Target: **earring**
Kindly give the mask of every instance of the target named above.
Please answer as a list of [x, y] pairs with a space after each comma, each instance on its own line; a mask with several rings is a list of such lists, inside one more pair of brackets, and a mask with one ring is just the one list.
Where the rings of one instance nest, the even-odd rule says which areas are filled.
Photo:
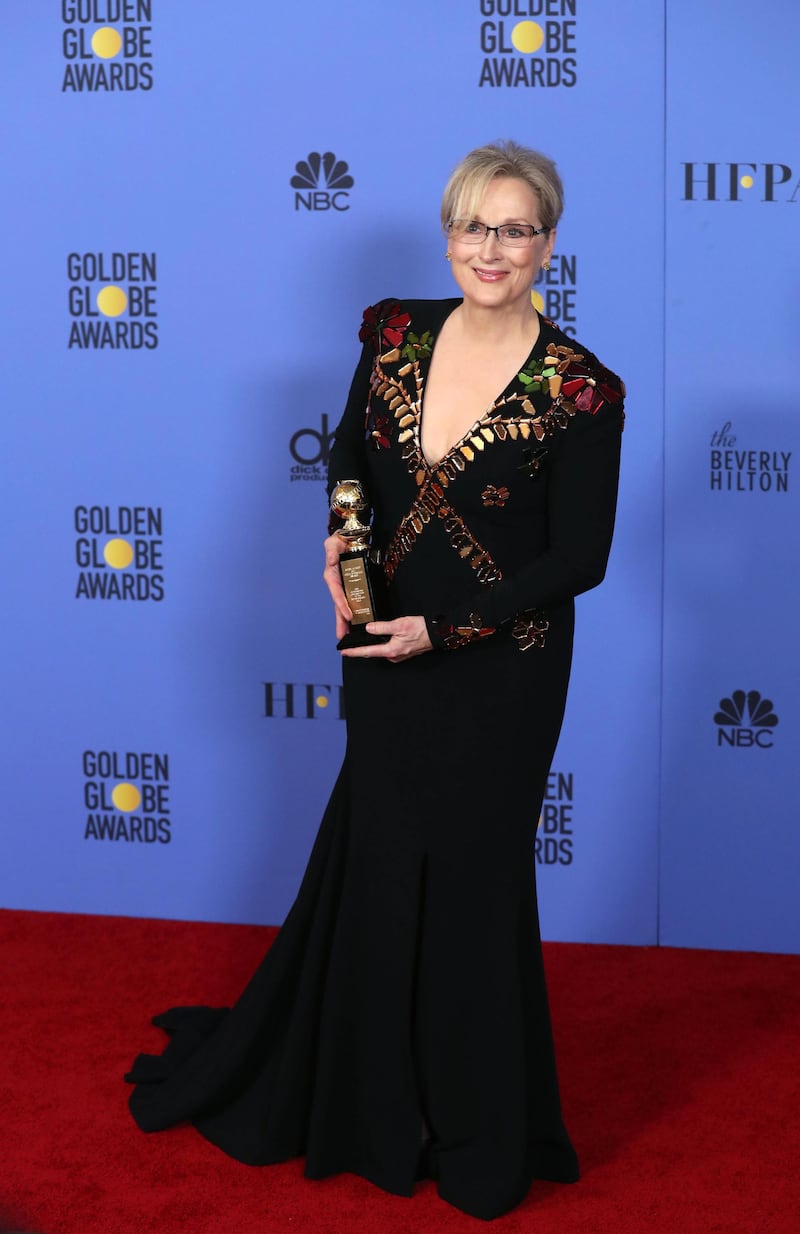
[[541, 267], [544, 271], [548, 271], [552, 268], [551, 267], [550, 261], [546, 261], [542, 263], [542, 267]]
[[451, 254], [448, 250], [445, 254], [445, 256], [446, 260], [450, 261], [452, 260], [451, 255]]

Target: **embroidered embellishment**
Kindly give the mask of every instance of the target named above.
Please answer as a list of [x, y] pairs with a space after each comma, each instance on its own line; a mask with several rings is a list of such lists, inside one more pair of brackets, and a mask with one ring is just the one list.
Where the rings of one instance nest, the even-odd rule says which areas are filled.
[[433, 337], [430, 331], [425, 331], [420, 337], [409, 330], [405, 345], [400, 352], [401, 357], [412, 362], [417, 359], [430, 358], [432, 353]]
[[442, 638], [445, 647], [449, 650], [459, 648], [487, 637], [495, 633], [495, 628], [483, 626], [480, 616], [472, 612], [469, 616], [469, 625], [456, 626], [444, 623], [443, 617], [433, 618], [432, 625], [436, 634]]
[[517, 641], [520, 651], [526, 651], [534, 647], [539, 648], [544, 647], [546, 635], [550, 625], [549, 621], [543, 612], [537, 609], [530, 609], [519, 613], [514, 617], [511, 632], [513, 638]]
[[498, 488], [490, 484], [485, 488], [481, 494], [481, 498], [484, 506], [489, 507], [503, 507], [510, 496], [508, 488], [504, 486]]
[[612, 404], [621, 401], [625, 394], [625, 384], [607, 369], [592, 355], [586, 356], [566, 347], [559, 347], [551, 343], [546, 350], [546, 355], [553, 357], [557, 365], [557, 371], [561, 378], [560, 392], [562, 404], [568, 404], [578, 411], [587, 411], [594, 416], [605, 403]]
[[364, 309], [362, 325], [359, 332], [359, 338], [362, 342], [371, 341], [377, 354], [381, 354], [386, 349], [396, 349], [403, 341], [411, 321], [410, 315], [396, 300], [386, 299]]
[[556, 398], [561, 388], [561, 382], [555, 363], [551, 360], [539, 358], [525, 367], [517, 375], [519, 381], [529, 393], [548, 393], [551, 398]]
[[[371, 373], [365, 427], [368, 444], [375, 450], [388, 448], [390, 441], [391, 416], [398, 422], [398, 442], [402, 448], [402, 456], [406, 461], [415, 447], [417, 425], [419, 420], [422, 389], [422, 378], [419, 361], [430, 356], [433, 343], [433, 336], [427, 331], [420, 337], [409, 332], [408, 341], [401, 352], [398, 346], [383, 354], [376, 355]], [[367, 310], [360, 335], [365, 340], [371, 337], [370, 330], [374, 329], [379, 336], [389, 341], [403, 341], [411, 317], [405, 312], [396, 312], [385, 320], [379, 317], [376, 327], [369, 324], [367, 319], [372, 310]], [[410, 353], [412, 358], [393, 374], [389, 368]], [[381, 302], [395, 309], [401, 309], [397, 302]], [[375, 307], [376, 316], [383, 309], [381, 304]]]
[[548, 448], [540, 446], [523, 451], [523, 463], [516, 469], [525, 474], [532, 479], [537, 480], [542, 473], [544, 461], [549, 452]]
[[388, 415], [384, 412], [375, 411], [370, 400], [368, 408], [366, 427], [367, 436], [369, 443], [374, 450], [388, 449], [390, 445], [390, 420]]
[[[430, 465], [423, 454], [420, 439], [423, 380], [421, 362], [431, 357], [435, 337], [428, 330], [419, 335], [408, 330], [412, 319], [397, 300], [384, 300], [366, 310], [359, 337], [364, 341], [371, 339], [376, 352], [371, 375], [365, 426], [369, 447], [377, 451], [391, 447], [392, 419], [397, 424], [397, 445], [419, 491], [410, 509], [397, 526], [385, 554], [384, 570], [389, 583], [429, 521], [440, 518], [452, 547], [475, 572], [479, 582], [489, 586], [503, 578], [501, 570], [446, 499], [446, 490], [468, 466], [496, 441], [531, 442], [518, 469], [534, 480], [541, 474], [548, 449], [539, 444], [566, 428], [579, 410], [595, 414], [606, 403], [619, 402], [625, 394], [623, 383], [590, 353], [580, 353], [568, 346], [548, 343], [544, 356], [530, 362], [517, 374], [517, 388], [503, 393], [436, 465]], [[484, 507], [503, 506], [509, 497], [508, 489], [487, 485], [481, 495]], [[534, 628], [528, 618], [519, 628], [527, 646], [539, 645], [547, 626]], [[530, 399], [541, 399], [538, 409]]]
[[435, 516], [441, 519], [452, 548], [475, 572], [480, 585], [490, 586], [502, 579], [502, 573], [487, 550], [476, 540], [461, 517], [444, 498], [443, 488], [432, 478], [419, 494], [407, 515], [400, 522], [386, 550], [384, 561], [384, 571], [387, 582], [391, 582], [400, 564], [412, 549], [423, 529]]
[[486, 549], [482, 547], [472, 534], [461, 516], [444, 502], [439, 512], [444, 521], [444, 526], [452, 547], [462, 559], [466, 560], [475, 572], [479, 583], [486, 586], [491, 586], [502, 580], [502, 573]]

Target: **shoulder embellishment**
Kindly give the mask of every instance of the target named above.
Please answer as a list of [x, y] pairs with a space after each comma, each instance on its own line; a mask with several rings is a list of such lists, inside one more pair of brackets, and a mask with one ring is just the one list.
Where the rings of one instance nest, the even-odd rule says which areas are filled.
[[376, 354], [387, 360], [400, 358], [398, 348], [403, 343], [411, 321], [410, 315], [397, 300], [388, 298], [364, 309], [362, 325], [359, 332], [359, 339], [363, 342], [371, 341]]
[[524, 368], [518, 375], [518, 379], [528, 393], [547, 393], [554, 402], [570, 414], [576, 411], [587, 411], [594, 416], [603, 405], [620, 402], [625, 394], [624, 383], [614, 374], [603, 366], [592, 353], [579, 353], [567, 346], [551, 343], [546, 346], [545, 355]]
[[577, 411], [587, 411], [594, 416], [606, 402], [611, 405], [622, 401], [626, 392], [622, 380], [601, 364], [592, 353], [578, 353], [567, 347], [549, 344], [545, 353], [558, 361], [557, 371], [561, 378], [560, 391], [562, 402], [569, 402]]

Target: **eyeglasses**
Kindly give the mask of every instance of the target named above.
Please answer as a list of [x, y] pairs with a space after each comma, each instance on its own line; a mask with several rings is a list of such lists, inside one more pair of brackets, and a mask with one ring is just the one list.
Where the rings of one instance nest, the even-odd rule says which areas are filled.
[[476, 220], [454, 219], [447, 223], [445, 230], [449, 236], [469, 244], [479, 244], [488, 238], [489, 232], [494, 232], [501, 244], [512, 247], [524, 247], [530, 244], [536, 236], [549, 233], [552, 229], [548, 227], [536, 228], [530, 224], [514, 223], [492, 227]]

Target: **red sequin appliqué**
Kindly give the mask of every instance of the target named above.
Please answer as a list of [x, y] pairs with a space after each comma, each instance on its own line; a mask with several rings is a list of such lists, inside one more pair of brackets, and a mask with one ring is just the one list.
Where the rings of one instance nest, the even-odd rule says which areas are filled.
[[410, 314], [395, 300], [385, 300], [364, 310], [362, 325], [359, 332], [359, 339], [363, 342], [371, 341], [375, 350], [379, 354], [388, 348], [398, 348], [403, 341], [411, 321]]

